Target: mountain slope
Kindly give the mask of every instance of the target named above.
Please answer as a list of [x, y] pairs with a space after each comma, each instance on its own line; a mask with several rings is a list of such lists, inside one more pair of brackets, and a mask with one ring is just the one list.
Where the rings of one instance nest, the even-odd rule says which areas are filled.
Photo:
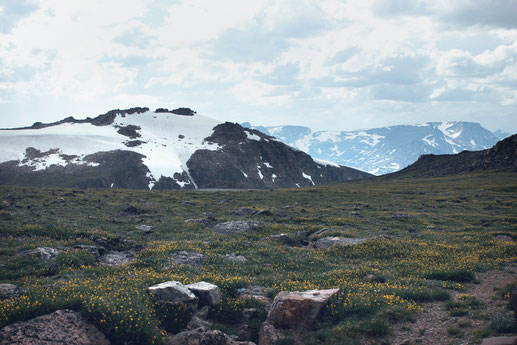
[[[41, 186], [139, 188], [162, 189], [199, 188], [268, 188], [301, 186], [347, 180], [370, 176], [352, 169], [316, 163], [307, 155], [297, 151], [257, 131], [245, 129], [238, 125], [222, 124], [218, 121], [199, 115], [187, 108], [181, 108], [171, 111], [158, 108], [154, 113], [147, 108], [132, 108], [125, 110], [114, 110], [94, 118], [77, 120], [72, 117], [50, 124], [35, 123], [32, 127], [0, 130], [0, 184], [8, 184]], [[238, 180], [227, 175], [229, 171], [239, 171]], [[303, 177], [312, 175], [304, 171], [320, 172], [314, 179]], [[277, 163], [269, 168], [267, 159]], [[225, 129], [215, 131], [216, 127]]]
[[257, 129], [307, 153], [316, 158], [322, 159], [352, 167], [375, 174], [383, 174], [396, 171], [412, 163], [422, 154], [451, 154], [460, 152], [464, 150], [481, 150], [491, 147], [498, 141], [498, 137], [493, 133], [485, 129], [479, 123], [463, 122], [430, 122], [425, 124], [415, 125], [403, 125], [352, 131], [322, 131], [312, 132], [309, 128], [300, 126], [254, 127], [245, 122], [243, 126]]
[[513, 135], [500, 141], [490, 149], [479, 151], [464, 151], [460, 153], [452, 155], [423, 155], [413, 164], [400, 171], [389, 175], [394, 177], [403, 176], [445, 176], [484, 170], [496, 170], [517, 169], [517, 134]]

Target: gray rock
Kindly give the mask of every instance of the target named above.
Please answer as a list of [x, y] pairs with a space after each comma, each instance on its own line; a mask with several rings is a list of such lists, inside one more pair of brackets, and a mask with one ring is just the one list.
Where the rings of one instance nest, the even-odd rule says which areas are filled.
[[368, 240], [367, 238], [354, 238], [334, 237], [323, 237], [325, 238], [318, 239], [315, 243], [315, 247], [318, 248], [329, 248], [333, 246], [341, 246], [356, 245], [364, 242]]
[[219, 305], [222, 300], [222, 294], [218, 286], [213, 284], [201, 281], [196, 283], [184, 286], [196, 295], [199, 299], [200, 305], [207, 306], [212, 306]]
[[220, 223], [215, 225], [212, 230], [217, 233], [225, 235], [228, 234], [232, 234], [252, 231], [258, 228], [261, 224], [260, 222], [252, 221], [230, 221], [228, 222]]
[[146, 225], [137, 225], [139, 226], [134, 227], [138, 230], [148, 233], [152, 232], [154, 230], [154, 226]]
[[25, 256], [30, 256], [46, 260], [49, 260], [55, 258], [59, 254], [59, 250], [55, 248], [47, 247], [37, 247], [37, 248], [30, 250], [20, 252], [20, 255]]
[[129, 264], [135, 261], [136, 260], [136, 256], [134, 252], [130, 251], [118, 252], [115, 251], [105, 255], [100, 258], [101, 264], [105, 265], [106, 266], [119, 266]]
[[259, 301], [266, 304], [271, 304], [271, 299], [266, 295], [273, 290], [269, 288], [265, 288], [261, 286], [250, 286], [244, 289], [245, 290], [240, 291], [239, 296], [240, 299], [250, 299]]
[[181, 251], [171, 255], [170, 261], [175, 264], [184, 265], [198, 266], [203, 264], [207, 259], [208, 258], [204, 255], [199, 253], [183, 251]]
[[23, 293], [23, 289], [15, 285], [11, 284], [0, 284], [0, 301], [2, 300], [16, 298], [20, 297]]
[[244, 256], [236, 254], [237, 253], [231, 253], [229, 254], [225, 254], [225, 257], [228, 259], [232, 261], [243, 262], [247, 261], [247, 260]]
[[195, 294], [182, 284], [177, 281], [170, 281], [154, 285], [148, 288], [148, 291], [160, 301], [175, 304], [181, 304], [189, 309], [196, 310], [198, 303], [198, 299]]
[[483, 339], [483, 341], [480, 345], [516, 345], [517, 343], [517, 336], [514, 336], [510, 337], [496, 337]]
[[233, 340], [231, 337], [220, 331], [216, 330], [210, 330], [205, 327], [200, 327], [198, 328], [181, 332], [171, 337], [167, 343], [169, 345], [256, 345], [251, 342], [242, 342]]
[[273, 345], [277, 344], [280, 340], [285, 338], [285, 336], [280, 330], [276, 329], [273, 325], [266, 321], [262, 325], [259, 332], [259, 340], [258, 345]]
[[0, 330], [0, 344], [25, 345], [53, 345], [57, 344], [78, 345], [109, 345], [110, 343], [102, 333], [94, 326], [89, 323], [82, 317], [80, 313], [64, 309], [47, 315], [41, 316], [25, 322], [18, 322], [5, 327]]
[[296, 246], [300, 247], [303, 246], [303, 242], [298, 239], [293, 238], [289, 236], [286, 234], [281, 234], [277, 235], [273, 235], [263, 239], [266, 240], [272, 240], [291, 247]]
[[249, 216], [253, 214], [257, 211], [247, 207], [243, 207], [239, 209], [233, 213], [238, 216]]
[[188, 219], [184, 221], [187, 224], [201, 224], [205, 226], [210, 227], [211, 226], [211, 222], [209, 220], [205, 219]]

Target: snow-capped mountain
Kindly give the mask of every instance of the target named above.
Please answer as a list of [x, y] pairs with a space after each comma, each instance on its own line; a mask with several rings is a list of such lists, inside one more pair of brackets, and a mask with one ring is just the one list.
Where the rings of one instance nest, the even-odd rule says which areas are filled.
[[171, 111], [164, 109], [133, 108], [126, 110], [114, 110], [94, 118], [79, 120], [70, 117], [52, 124], [36, 123], [30, 127], [0, 130], [0, 184], [75, 187], [102, 187], [168, 189], [193, 188], [267, 188], [303, 186], [368, 177], [366, 173], [334, 164], [316, 162], [309, 156], [255, 130], [242, 128], [239, 124], [224, 123], [199, 115], [187, 108], [181, 108]]
[[[500, 138], [477, 123], [467, 122], [430, 122], [416, 125], [400, 125], [387, 127], [350, 131], [319, 131], [313, 132], [310, 128], [299, 126], [282, 126], [270, 127], [252, 126], [248, 123], [243, 123], [244, 127], [257, 129], [307, 153], [313, 157], [352, 167], [378, 175], [389, 173], [399, 170], [416, 161], [421, 154], [452, 154], [467, 150], [482, 150], [493, 146]], [[504, 132], [497, 135], [504, 136]]]

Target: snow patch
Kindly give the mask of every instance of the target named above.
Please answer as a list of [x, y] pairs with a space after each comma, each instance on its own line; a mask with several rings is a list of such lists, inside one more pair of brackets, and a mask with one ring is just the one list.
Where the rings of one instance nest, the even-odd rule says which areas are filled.
[[277, 175], [276, 174], [272, 174], [272, 182], [275, 182], [275, 180], [277, 177]]
[[260, 169], [260, 166], [257, 166], [257, 171], [260, 178], [261, 179], [265, 178], [264, 177]]
[[247, 131], [245, 131], [245, 132], [247, 136], [248, 140], [252, 140], [259, 141], [261, 140], [260, 136], [257, 135], [249, 132]]
[[245, 172], [241, 171], [241, 172], [245, 178], [248, 178], [248, 176]]
[[327, 166], [340, 167], [340, 165], [332, 162], [320, 159], [312, 158], [315, 163], [318, 164]]
[[316, 185], [315, 184], [313, 181], [311, 176], [306, 174], [303, 172], [302, 171], [302, 176], [307, 179], [311, 181], [312, 185]]
[[438, 145], [435, 140], [432, 134], [430, 134], [423, 138], [422, 141], [423, 141], [429, 145], [434, 147], [438, 147]]
[[273, 168], [273, 166], [272, 166], [267, 162], [263, 162], [264, 165], [268, 168]]

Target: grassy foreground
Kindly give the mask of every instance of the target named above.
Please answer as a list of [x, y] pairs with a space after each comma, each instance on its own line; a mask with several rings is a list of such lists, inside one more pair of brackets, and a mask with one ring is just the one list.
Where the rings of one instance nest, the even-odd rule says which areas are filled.
[[[115, 343], [130, 339], [137, 344], [162, 343], [166, 332], [177, 332], [188, 320], [188, 314], [180, 310], [165, 310], [146, 293], [147, 286], [169, 280], [191, 283], [203, 280], [218, 285], [223, 291], [224, 299], [222, 307], [211, 310], [210, 315], [220, 329], [230, 332], [242, 309], [259, 303], [238, 299], [237, 289], [251, 285], [272, 287], [271, 297], [283, 290], [321, 289], [339, 287], [342, 293], [331, 301], [312, 332], [305, 338], [308, 344], [354, 343], [355, 339], [365, 336], [383, 338], [390, 330], [390, 323], [411, 319], [424, 302], [448, 300], [451, 290], [462, 290], [465, 283], [475, 281], [475, 272], [517, 261], [517, 243], [499, 238], [517, 238], [517, 172], [486, 172], [445, 178], [395, 179], [378, 179], [292, 190], [224, 192], [44, 189], [0, 186], [0, 282], [21, 285], [28, 290], [20, 299], [0, 302], [0, 327], [63, 308], [78, 309]], [[102, 267], [92, 254], [84, 250], [66, 250], [50, 261], [18, 255], [21, 251], [43, 246], [56, 247], [95, 243], [100, 237], [122, 251], [130, 239], [144, 246], [134, 263], [120, 267]], [[323, 235], [371, 239], [359, 245], [317, 249], [289, 247], [265, 237], [282, 233], [295, 237], [299, 231], [311, 233], [329, 227], [335, 229]], [[214, 216], [218, 222], [233, 220], [256, 220], [263, 223], [258, 230], [234, 235], [217, 235], [203, 224], [185, 223], [186, 219], [204, 219]], [[207, 260], [200, 266], [174, 265], [168, 260], [178, 250], [206, 254]], [[273, 216], [238, 217], [233, 213], [241, 207], [271, 210]], [[231, 261], [224, 256], [231, 253], [245, 256], [246, 262]], [[255, 336], [266, 313], [260, 313], [252, 328]], [[131, 204], [143, 212], [133, 215], [121, 214]], [[135, 228], [139, 225], [155, 226], [150, 233]]]

